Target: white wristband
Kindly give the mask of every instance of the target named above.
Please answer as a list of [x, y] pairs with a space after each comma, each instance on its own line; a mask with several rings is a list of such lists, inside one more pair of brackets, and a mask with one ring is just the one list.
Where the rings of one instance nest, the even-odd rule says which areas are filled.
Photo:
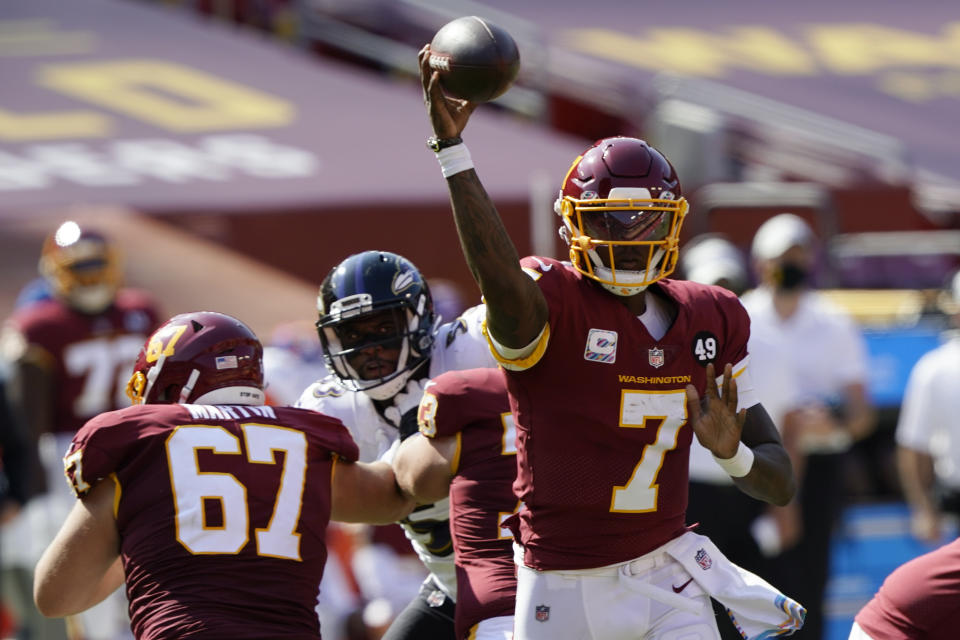
[[464, 142], [436, 152], [436, 156], [440, 164], [444, 178], [448, 178], [453, 175], [474, 168], [473, 162], [468, 149]]
[[728, 459], [723, 459], [713, 456], [718, 465], [730, 476], [736, 478], [746, 476], [750, 471], [753, 465], [754, 459], [754, 454], [751, 448], [740, 442], [738, 449], [735, 455]]

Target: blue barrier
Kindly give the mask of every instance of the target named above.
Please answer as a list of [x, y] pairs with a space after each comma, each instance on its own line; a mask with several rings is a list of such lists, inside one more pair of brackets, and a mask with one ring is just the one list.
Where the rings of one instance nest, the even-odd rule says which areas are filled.
[[[851, 506], [845, 510], [832, 543], [830, 576], [827, 587], [825, 609], [824, 640], [847, 640], [854, 616], [872, 597], [885, 579], [896, 567], [939, 546], [922, 543], [910, 535], [908, 508], [903, 502]], [[946, 530], [942, 543], [956, 539], [956, 527], [951, 524]]]

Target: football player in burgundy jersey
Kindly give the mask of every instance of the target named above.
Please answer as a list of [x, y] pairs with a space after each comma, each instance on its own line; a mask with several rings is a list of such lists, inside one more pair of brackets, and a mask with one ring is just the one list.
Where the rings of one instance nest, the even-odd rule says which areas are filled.
[[[435, 312], [428, 284], [413, 263], [396, 253], [372, 250], [351, 255], [332, 268], [322, 282], [317, 300], [319, 315], [317, 326], [324, 357], [331, 374], [305, 389], [296, 406], [315, 410], [341, 419], [359, 445], [361, 462], [383, 457], [397, 440], [417, 432], [416, 409], [428, 380], [448, 370], [497, 366], [482, 334], [483, 309], [479, 306], [468, 309], [459, 317], [443, 324]], [[383, 640], [453, 639], [456, 578], [448, 521], [449, 507], [445, 498], [435, 503], [420, 505], [400, 523], [419, 558], [430, 573], [415, 598], [394, 618]]]
[[802, 623], [802, 608], [754, 575], [748, 581], [707, 539], [685, 529], [689, 446], [694, 433], [747, 494], [775, 504], [787, 504], [795, 490], [791, 464], [774, 425], [758, 400], [749, 379], [747, 346], [749, 320], [737, 297], [723, 289], [667, 279], [677, 263], [680, 228], [688, 209], [675, 170], [660, 152], [637, 138], [613, 137], [597, 141], [575, 160], [563, 181], [555, 207], [570, 249], [570, 263], [535, 256], [521, 260], [478, 176], [461, 135], [476, 104], [443, 95], [438, 74], [429, 68], [430, 45], [420, 51], [420, 70], [427, 110], [438, 142], [433, 145], [447, 183], [464, 255], [486, 301], [486, 330], [493, 353], [507, 372], [507, 385], [517, 428], [518, 477], [513, 489], [520, 499], [516, 632], [518, 639], [593, 638], [718, 637], [709, 595], [728, 607], [747, 636], [767, 632], [790, 633]]
[[388, 463], [356, 464], [358, 448], [338, 419], [302, 409], [263, 406], [262, 345], [248, 327], [232, 317], [210, 311], [177, 315], [155, 332], [142, 348], [127, 389], [135, 406], [99, 415], [82, 426], [64, 460], [65, 471], [79, 500], [36, 568], [35, 600], [39, 609], [48, 616], [64, 616], [84, 610], [125, 581], [132, 627], [137, 638], [321, 638], [315, 608], [326, 556], [325, 533], [329, 520], [390, 522], [406, 514], [414, 503], [399, 491]]
[[418, 412], [419, 434], [403, 440], [392, 461], [400, 487], [419, 501], [430, 502], [449, 496], [451, 533], [456, 561], [458, 599], [455, 613], [456, 631], [458, 639], [501, 640], [513, 630], [516, 583], [511, 531], [502, 526], [502, 521], [517, 510], [519, 504], [511, 489], [516, 476], [515, 431], [503, 373], [500, 369], [487, 368], [447, 372], [433, 379], [426, 387]]
[[877, 593], [856, 615], [848, 640], [952, 640], [958, 636], [956, 619], [960, 611], [960, 540], [956, 540], [909, 561], [894, 570], [884, 581]]
[[[87, 420], [103, 412], [128, 406], [124, 391], [129, 372], [145, 339], [158, 326], [159, 316], [155, 300], [143, 290], [121, 287], [122, 273], [118, 248], [106, 235], [83, 224], [67, 220], [45, 239], [38, 267], [51, 296], [21, 306], [7, 319], [0, 342], [4, 358], [10, 363], [9, 398], [13, 414], [20, 421], [19, 430], [28, 437], [27, 451], [38, 461], [34, 478], [40, 494], [25, 504], [22, 515], [3, 528], [4, 538], [24, 541], [16, 545], [5, 544], [2, 549], [4, 570], [18, 570], [30, 575], [40, 555], [71, 508], [73, 500], [62, 479], [62, 457], [75, 433]], [[74, 622], [92, 640], [114, 637], [109, 627], [126, 628], [122, 592]], [[63, 626], [61, 621], [46, 621], [32, 608], [16, 612], [27, 628], [33, 627], [34, 635], [49, 634], [51, 625]], [[30, 603], [29, 592], [14, 601]]]

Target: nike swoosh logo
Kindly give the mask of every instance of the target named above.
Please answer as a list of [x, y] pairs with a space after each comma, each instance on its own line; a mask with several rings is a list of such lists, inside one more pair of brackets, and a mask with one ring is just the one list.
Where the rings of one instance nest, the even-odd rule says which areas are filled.
[[684, 583], [678, 587], [679, 586], [672, 585], [672, 590], [673, 588], [674, 593], [679, 593], [683, 591], [693, 580], [693, 578], [690, 578]]

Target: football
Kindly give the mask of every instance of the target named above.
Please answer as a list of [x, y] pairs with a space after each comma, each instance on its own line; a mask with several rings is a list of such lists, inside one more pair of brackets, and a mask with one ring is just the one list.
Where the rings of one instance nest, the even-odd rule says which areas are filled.
[[519, 52], [515, 42], [508, 32], [484, 19], [476, 16], [467, 16], [455, 19], [440, 28], [431, 41], [429, 62], [430, 68], [438, 72], [442, 89], [450, 96], [475, 102], [487, 102], [499, 97], [509, 89], [516, 77], [520, 66]]

